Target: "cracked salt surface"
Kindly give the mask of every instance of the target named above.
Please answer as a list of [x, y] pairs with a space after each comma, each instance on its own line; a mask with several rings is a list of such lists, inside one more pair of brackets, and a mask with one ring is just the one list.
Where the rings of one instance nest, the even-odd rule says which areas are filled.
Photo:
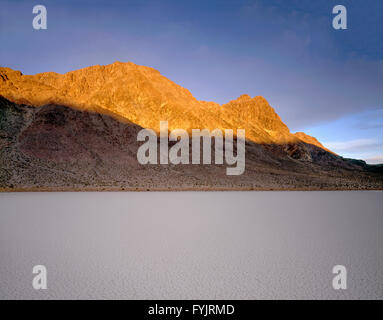
[[[383, 192], [185, 192], [117, 193], [0, 193], [0, 298], [55, 299], [97, 298], [126, 299], [274, 299], [316, 298], [331, 299], [383, 298], [383, 211]], [[48, 273], [48, 289], [37, 291], [32, 288], [32, 267], [38, 264], [46, 265]], [[332, 287], [332, 267], [338, 264], [345, 265], [348, 271], [348, 289], [336, 291]]]

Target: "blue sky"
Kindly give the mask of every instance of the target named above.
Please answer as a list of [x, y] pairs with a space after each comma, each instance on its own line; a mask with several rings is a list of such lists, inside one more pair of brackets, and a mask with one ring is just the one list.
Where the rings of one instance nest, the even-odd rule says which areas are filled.
[[[266, 98], [292, 131], [303, 131], [316, 137], [327, 146], [344, 156], [363, 159], [371, 163], [383, 163], [383, 0], [254, 0], [216, 0], [190, 1], [186, 0], [84, 1], [13, 1], [0, 0], [0, 64], [31, 74], [48, 71], [65, 72], [91, 65], [112, 63], [117, 60], [128, 61], [153, 67], [172, 80], [189, 89], [197, 99], [226, 103], [244, 93], [254, 96], [261, 95]], [[48, 11], [48, 29], [37, 31], [32, 28], [32, 9], [35, 4], [44, 4]], [[332, 8], [337, 4], [345, 5], [348, 12], [348, 30], [334, 30], [332, 26]]]

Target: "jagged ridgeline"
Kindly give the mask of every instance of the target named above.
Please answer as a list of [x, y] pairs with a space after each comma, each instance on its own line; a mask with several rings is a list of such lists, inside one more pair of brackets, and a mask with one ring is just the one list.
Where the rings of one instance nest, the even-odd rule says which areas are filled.
[[[292, 134], [273, 109], [264, 98], [244, 95], [224, 105], [196, 100], [189, 91], [166, 78], [154, 69], [129, 63], [117, 62], [111, 65], [90, 67], [63, 74], [50, 72], [33, 75], [26, 75], [8, 68], [0, 68], [0, 187], [2, 191], [15, 190], [257, 190], [269, 190], [364, 189], [383, 189], [383, 176], [381, 166], [370, 166], [361, 161], [343, 158], [326, 149], [314, 138], [302, 133]], [[226, 176], [226, 165], [212, 164], [163, 165], [157, 164], [141, 165], [137, 160], [137, 151], [142, 143], [137, 141], [137, 134], [143, 127], [159, 131], [160, 121], [167, 121], [169, 130], [184, 129], [189, 132], [193, 129], [246, 129], [246, 166], [243, 174], [236, 176]]]

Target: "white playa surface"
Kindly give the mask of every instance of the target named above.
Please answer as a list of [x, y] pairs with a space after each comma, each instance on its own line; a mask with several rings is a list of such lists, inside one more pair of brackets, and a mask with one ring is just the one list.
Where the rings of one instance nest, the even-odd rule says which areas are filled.
[[[120, 299], [316, 299], [350, 299], [383, 298], [383, 192], [223, 192], [79, 193], [0, 193], [0, 298], [54, 299], [103, 298]], [[48, 272], [48, 290], [35, 291], [32, 286], [32, 267], [39, 264], [45, 265]], [[332, 267], [338, 264], [345, 265], [348, 271], [348, 289], [335, 291], [332, 287]]]

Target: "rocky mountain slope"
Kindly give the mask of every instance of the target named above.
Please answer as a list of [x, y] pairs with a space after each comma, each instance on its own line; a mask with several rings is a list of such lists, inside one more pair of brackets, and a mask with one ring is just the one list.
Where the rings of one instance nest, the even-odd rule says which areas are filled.
[[103, 113], [107, 112], [118, 115], [144, 128], [150, 128], [158, 130], [159, 122], [166, 119], [169, 123], [169, 129], [182, 128], [189, 130], [194, 128], [223, 129], [232, 129], [241, 128], [246, 129], [246, 137], [250, 140], [260, 143], [277, 143], [296, 142], [299, 138], [291, 134], [289, 130], [265, 99], [260, 96], [252, 98], [248, 95], [244, 95], [222, 106], [213, 102], [197, 101], [187, 89], [176, 84], [160, 74], [157, 70], [148, 67], [127, 63], [117, 62], [111, 65], [101, 66], [94, 66], [62, 74], [50, 72], [33, 75], [24, 75], [20, 72], [7, 68], [0, 68], [0, 94], [7, 99], [16, 103], [37, 106], [52, 104], [69, 106], [81, 110], [91, 110]]
[[[70, 72], [66, 74], [44, 73], [31, 76], [6, 68], [0, 68], [0, 144], [0, 189], [5, 190], [200, 190], [305, 189], [383, 189], [383, 175], [379, 166], [368, 166], [362, 161], [344, 159], [326, 149], [314, 138], [302, 133], [292, 134], [264, 98], [244, 95], [224, 105], [197, 100], [185, 89], [172, 82], [153, 69], [129, 63], [115, 63], [107, 66], [96, 66]], [[189, 130], [196, 128], [246, 129], [246, 169], [244, 174], [239, 176], [226, 176], [226, 165], [140, 165], [136, 157], [139, 144], [136, 140], [138, 131], [143, 128], [158, 130], [160, 120], [169, 121], [169, 129], [182, 128]]]

